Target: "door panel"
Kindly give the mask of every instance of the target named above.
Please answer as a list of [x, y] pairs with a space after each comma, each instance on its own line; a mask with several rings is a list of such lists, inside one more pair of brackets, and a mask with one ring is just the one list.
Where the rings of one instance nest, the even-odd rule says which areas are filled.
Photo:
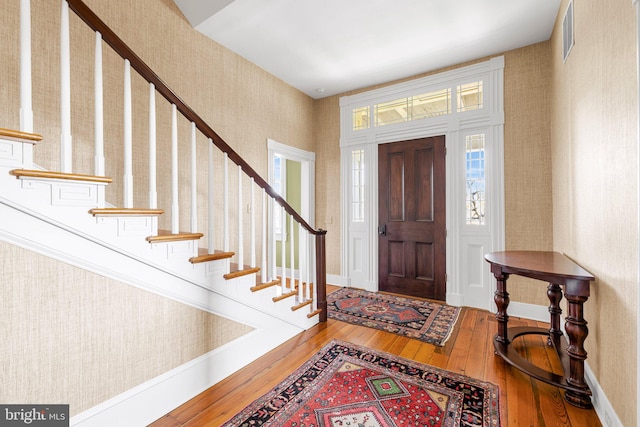
[[445, 261], [445, 167], [444, 136], [379, 145], [379, 218], [381, 229], [379, 240], [379, 290], [439, 300], [444, 300], [446, 292], [445, 274], [446, 270]]

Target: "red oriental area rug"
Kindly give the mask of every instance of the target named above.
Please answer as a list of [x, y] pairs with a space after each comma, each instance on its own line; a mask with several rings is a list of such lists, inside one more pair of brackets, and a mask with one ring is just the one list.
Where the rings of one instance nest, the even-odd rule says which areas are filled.
[[419, 300], [349, 288], [343, 288], [331, 293], [327, 296], [328, 308], [328, 317], [350, 323], [382, 330], [405, 336], [436, 345], [443, 346], [453, 330], [460, 312], [460, 308], [423, 300]]
[[499, 426], [498, 386], [492, 384], [345, 342], [334, 340], [326, 346], [275, 388], [255, 401], [226, 423], [222, 427], [282, 426], [311, 427], [339, 427], [456, 426], [478, 426], [482, 427]]

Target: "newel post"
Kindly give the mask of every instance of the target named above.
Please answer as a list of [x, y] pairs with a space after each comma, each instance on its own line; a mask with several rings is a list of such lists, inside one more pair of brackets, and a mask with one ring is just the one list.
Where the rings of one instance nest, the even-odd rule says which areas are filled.
[[319, 321], [322, 322], [327, 322], [327, 302], [326, 295], [327, 297], [326, 286], [326, 258], [325, 239], [326, 231], [319, 229], [321, 233], [316, 235], [316, 273], [317, 295], [317, 308], [321, 310]]

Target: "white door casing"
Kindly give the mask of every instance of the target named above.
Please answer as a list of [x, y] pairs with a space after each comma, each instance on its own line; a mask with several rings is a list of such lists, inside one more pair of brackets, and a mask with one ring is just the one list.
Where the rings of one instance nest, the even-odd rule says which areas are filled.
[[[342, 248], [341, 271], [341, 284], [378, 291], [378, 171], [377, 145], [445, 134], [447, 154], [446, 162], [447, 282], [446, 303], [458, 306], [469, 306], [493, 310], [494, 281], [484, 257], [485, 253], [504, 249], [504, 135], [503, 80], [504, 58], [500, 56], [478, 64], [358, 94], [341, 98], [341, 242]], [[372, 123], [374, 105], [399, 99], [446, 89], [451, 89], [451, 106], [449, 114], [379, 126]], [[466, 136], [483, 133], [486, 141], [485, 154], [486, 204], [484, 225], [466, 225]], [[458, 112], [456, 94], [457, 86], [482, 80], [483, 103], [481, 108], [469, 111]], [[364, 214], [354, 222], [354, 178], [357, 174], [352, 169], [352, 153], [360, 150], [364, 155], [362, 162], [364, 166], [363, 180]], [[354, 131], [354, 110], [364, 108], [371, 112], [369, 126]]]
[[[305, 221], [311, 226], [315, 228], [315, 153], [307, 151], [269, 139], [267, 140], [268, 158], [268, 179], [271, 186], [274, 181], [274, 172], [273, 168], [275, 154], [279, 155], [286, 159], [295, 161], [301, 164], [301, 209], [300, 214]], [[312, 239], [305, 239], [310, 249], [310, 259], [315, 259], [315, 246]], [[272, 224], [273, 212], [273, 204], [270, 202], [268, 215], [269, 221], [269, 229], [275, 226]], [[268, 245], [267, 252], [270, 259], [274, 259], [273, 245]], [[312, 277], [316, 277], [314, 271]]]

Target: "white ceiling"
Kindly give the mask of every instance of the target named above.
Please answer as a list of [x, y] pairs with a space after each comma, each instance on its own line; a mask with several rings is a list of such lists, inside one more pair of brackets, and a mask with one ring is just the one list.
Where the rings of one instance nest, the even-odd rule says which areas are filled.
[[549, 39], [559, 10], [560, 0], [174, 0], [191, 24], [199, 31], [289, 84], [316, 99], [410, 76], [521, 47]]

